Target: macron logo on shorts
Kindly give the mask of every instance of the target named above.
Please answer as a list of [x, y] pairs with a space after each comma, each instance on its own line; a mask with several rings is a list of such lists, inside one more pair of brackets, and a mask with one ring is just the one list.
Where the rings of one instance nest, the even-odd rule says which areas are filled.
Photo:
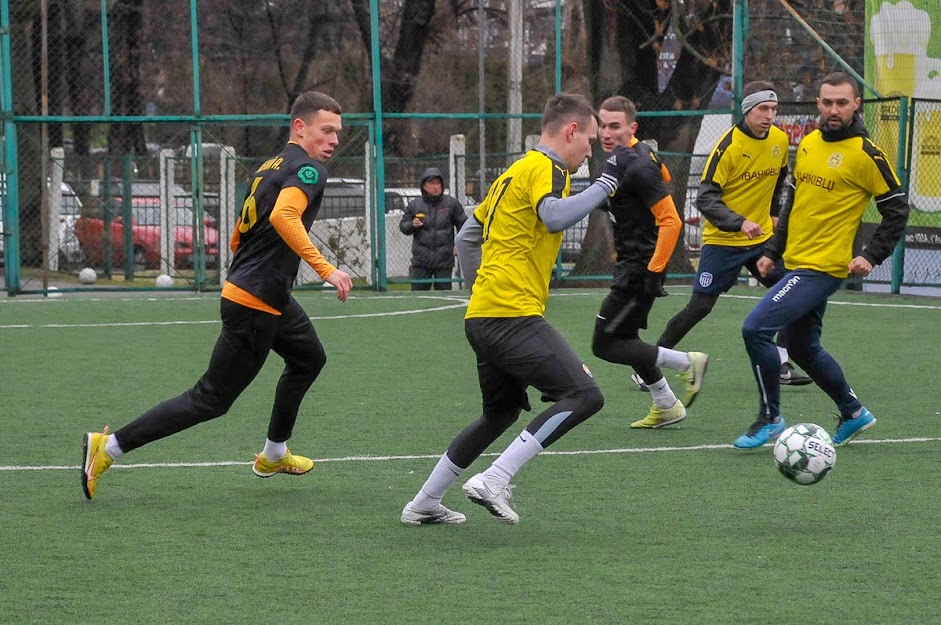
[[700, 273], [699, 279], [699, 283], [701, 287], [706, 288], [710, 286], [713, 281], [713, 274], [708, 272]]
[[800, 282], [800, 276], [792, 276], [785, 284], [772, 298], [773, 301], [778, 302], [797, 284]]

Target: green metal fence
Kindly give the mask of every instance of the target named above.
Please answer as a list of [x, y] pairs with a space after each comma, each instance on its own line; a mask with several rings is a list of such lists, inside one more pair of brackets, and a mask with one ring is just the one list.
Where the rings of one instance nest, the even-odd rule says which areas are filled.
[[[279, 149], [286, 137], [290, 94], [310, 87], [346, 95], [341, 151], [329, 164], [332, 178], [322, 214], [310, 234], [328, 258], [351, 272], [358, 284], [381, 290], [408, 282], [409, 240], [398, 232], [399, 211], [417, 191], [417, 175], [432, 164], [446, 172], [451, 192], [471, 207], [491, 182], [524, 148], [525, 138], [536, 133], [544, 99], [561, 89], [585, 91], [584, 16], [574, 2], [483, 2], [447, 30], [448, 36], [422, 64], [408, 112], [388, 112], [391, 99], [401, 96], [395, 52], [406, 29], [394, 30], [401, 3], [369, 1], [367, 38], [350, 3], [292, 1], [269, 3], [181, 0], [24, 3], [0, 0], [0, 228], [4, 263], [1, 288], [12, 294], [62, 289], [149, 289], [161, 273], [171, 276], [175, 289], [215, 290], [225, 276], [228, 237], [253, 167]], [[669, 267], [674, 278], [692, 274], [701, 242], [701, 217], [694, 206], [698, 179], [708, 150], [734, 119], [735, 85], [755, 79], [772, 79], [784, 99], [801, 100], [782, 107], [780, 123], [796, 142], [815, 117], [812, 77], [846, 66], [862, 73], [864, 37], [850, 35], [864, 8], [854, 5], [841, 12], [821, 1], [803, 13], [817, 28], [818, 39], [809, 35], [783, 2], [756, 3], [734, 0], [737, 46], [716, 89], [701, 109], [641, 111], [639, 137], [660, 136], [661, 152], [674, 177], [674, 197], [685, 223], [682, 245]], [[896, 98], [865, 104], [867, 123], [885, 115], [897, 117], [897, 128], [883, 124], [874, 138], [896, 159], [900, 174], [911, 183], [913, 214], [903, 249], [866, 281], [897, 291], [904, 286], [941, 286], [941, 180], [938, 100]], [[607, 280], [611, 266], [609, 225], [603, 215], [595, 214], [566, 233], [555, 276], [563, 285]], [[669, 78], [683, 34], [669, 31], [660, 44], [661, 79]], [[689, 137], [685, 151], [664, 146], [663, 136]], [[78, 279], [83, 268], [94, 267], [97, 281], [89, 286]], [[580, 170], [572, 182], [576, 191], [592, 178]], [[320, 279], [303, 270], [298, 283], [316, 286]], [[623, 2], [620, 11], [639, 10], [640, 3]], [[370, 70], [363, 72], [364, 49]]]

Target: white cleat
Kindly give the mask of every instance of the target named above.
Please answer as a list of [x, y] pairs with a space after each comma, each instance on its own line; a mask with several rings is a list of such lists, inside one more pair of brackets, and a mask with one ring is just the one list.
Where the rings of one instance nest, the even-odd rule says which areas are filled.
[[636, 373], [632, 373], [630, 377], [632, 381], [635, 385], [638, 390], [649, 392], [649, 389], [640, 375]]
[[519, 516], [513, 506], [512, 500], [511, 485], [500, 486], [484, 478], [482, 474], [477, 474], [469, 479], [462, 487], [464, 493], [473, 502], [483, 506], [501, 522], [514, 525], [519, 523]]
[[401, 523], [408, 525], [441, 524], [461, 524], [465, 522], [466, 518], [464, 514], [449, 509], [440, 503], [432, 511], [424, 511], [416, 509], [410, 501], [404, 508], [401, 515]]

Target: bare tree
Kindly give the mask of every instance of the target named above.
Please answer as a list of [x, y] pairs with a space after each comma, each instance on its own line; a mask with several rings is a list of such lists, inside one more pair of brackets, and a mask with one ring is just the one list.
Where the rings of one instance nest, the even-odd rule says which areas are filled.
[[[140, 35], [143, 22], [142, 12], [143, 0], [125, 0], [114, 5], [110, 12], [110, 33], [113, 47], [112, 52], [113, 58], [121, 60], [112, 65], [112, 112], [116, 115], [141, 115], [143, 111], [143, 101], [141, 93], [141, 75], [142, 43]], [[143, 127], [140, 123], [110, 124], [108, 134], [109, 150], [113, 155], [136, 154], [141, 155], [146, 154], [146, 144]]]
[[[592, 90], [598, 102], [617, 93], [633, 99], [640, 110], [695, 110], [705, 108], [731, 55], [732, 31], [732, 0], [676, 0], [623, 0], [600, 2], [586, 0], [584, 4]], [[692, 153], [701, 123], [701, 117], [670, 116], [644, 119], [641, 137], [655, 139], [663, 152]], [[610, 237], [604, 237], [600, 216], [593, 214], [583, 249], [595, 251], [576, 265], [573, 273], [596, 274], [602, 269], [609, 269], [613, 258]], [[688, 173], [686, 160], [665, 158], [674, 178], [673, 186], [674, 200], [682, 217]], [[663, 89], [660, 82], [665, 76], [660, 51], [671, 30], [679, 45], [674, 67]], [[684, 246], [678, 246], [669, 267], [670, 272], [688, 272], [691, 268]]]
[[[391, 56], [383, 55], [380, 61], [381, 70], [382, 109], [387, 112], [403, 112], [413, 97], [428, 40], [432, 30], [430, 26], [435, 14], [435, 0], [403, 0], [397, 40]], [[368, 0], [352, 0], [355, 18], [366, 50], [371, 50], [371, 32]], [[384, 129], [384, 137], [389, 153], [402, 154], [407, 135], [404, 124], [396, 121]]]

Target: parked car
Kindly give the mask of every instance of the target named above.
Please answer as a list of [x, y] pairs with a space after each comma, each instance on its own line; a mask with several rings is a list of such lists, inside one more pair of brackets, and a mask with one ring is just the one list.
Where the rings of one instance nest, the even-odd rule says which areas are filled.
[[[131, 191], [132, 239], [134, 263], [136, 267], [151, 269], [160, 267], [161, 210], [160, 203], [160, 185], [156, 182], [133, 182]], [[174, 251], [173, 266], [177, 268], [192, 267], [194, 260], [194, 215], [191, 195], [177, 184], [170, 189], [176, 218], [174, 233]], [[87, 260], [94, 266], [103, 266], [105, 253], [104, 234], [104, 218], [99, 216], [89, 216], [87, 212], [76, 221], [75, 231]], [[97, 214], [103, 215], [105, 210], [111, 210], [114, 215], [111, 224], [112, 266], [121, 266], [124, 261], [124, 219], [122, 213], [122, 189], [120, 183], [114, 183], [111, 190], [112, 199], [109, 206], [102, 206]], [[212, 226], [213, 220], [208, 214], [204, 220], [206, 264], [210, 266], [218, 262], [219, 242], [219, 231]]]
[[365, 217], [367, 192], [364, 179], [356, 178], [328, 178], [324, 193], [323, 201], [317, 219], [348, 217]]
[[[85, 258], [75, 233], [74, 227], [82, 209], [82, 203], [68, 182], [63, 181], [61, 185], [61, 195], [60, 210], [58, 222], [58, 244], [56, 250], [50, 250], [51, 254], [58, 254], [60, 269], [66, 266], [77, 267]], [[3, 202], [6, 195], [5, 183], [5, 177], [0, 176], [0, 266], [5, 265], [5, 249], [3, 221]]]
[[60, 269], [67, 267], [77, 268], [81, 266], [85, 259], [82, 249], [75, 232], [75, 225], [81, 214], [83, 206], [79, 198], [68, 182], [63, 181], [61, 186], [62, 200], [60, 205], [59, 224], [58, 252]]

